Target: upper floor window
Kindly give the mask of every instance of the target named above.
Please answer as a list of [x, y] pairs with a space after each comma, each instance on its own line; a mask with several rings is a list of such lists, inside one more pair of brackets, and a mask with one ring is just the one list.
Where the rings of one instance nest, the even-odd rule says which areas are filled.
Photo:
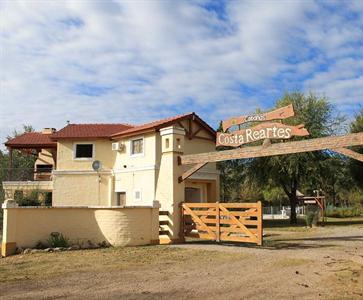
[[76, 144], [75, 147], [75, 151], [74, 158], [77, 159], [92, 159], [93, 157], [94, 149], [94, 145], [92, 144]]
[[131, 155], [140, 155], [144, 154], [144, 139], [142, 138], [136, 138], [138, 139], [131, 140]]

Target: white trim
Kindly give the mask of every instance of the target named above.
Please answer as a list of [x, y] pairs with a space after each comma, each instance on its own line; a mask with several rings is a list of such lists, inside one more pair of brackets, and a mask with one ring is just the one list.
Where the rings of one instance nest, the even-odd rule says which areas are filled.
[[144, 166], [127, 166], [127, 168], [117, 169], [113, 169], [114, 173], [114, 174], [125, 173], [140, 171], [155, 170], [159, 169], [159, 166], [157, 165], [146, 165]]
[[[95, 143], [83, 141], [84, 142], [73, 142], [73, 160], [78, 161], [89, 161], [94, 160], [95, 156]], [[76, 155], [76, 149], [77, 145], [83, 145], [81, 144], [86, 145], [84, 144], [91, 145], [92, 145], [92, 157], [90, 158], [77, 158]]]
[[[134, 137], [129, 140], [129, 145], [130, 143], [129, 150], [129, 156], [132, 157], [141, 157], [145, 155], [145, 140], [144, 136], [137, 136], [139, 137]], [[136, 140], [139, 140], [142, 139], [142, 146], [143, 152], [141, 153], [133, 154], [132, 151], [132, 142]]]
[[185, 135], [185, 130], [183, 128], [171, 126], [171, 127], [162, 128], [159, 130], [160, 134], [160, 136], [172, 134], [183, 135]]
[[99, 174], [104, 175], [112, 175], [112, 170], [107, 170], [109, 171], [104, 170], [100, 171], [86, 170], [53, 170], [52, 174], [55, 175], [95, 175]]

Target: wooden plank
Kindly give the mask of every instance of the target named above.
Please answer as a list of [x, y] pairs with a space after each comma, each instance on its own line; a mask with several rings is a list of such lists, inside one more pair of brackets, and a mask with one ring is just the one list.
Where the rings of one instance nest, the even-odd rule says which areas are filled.
[[[244, 224], [237, 219], [237, 218], [230, 214], [229, 217], [234, 223], [240, 227], [245, 234], [249, 236], [253, 239], [256, 239], [255, 235], [252, 234]], [[227, 213], [228, 213], [228, 210], [222, 205], [221, 204], [220, 209], [223, 211]]]
[[211, 235], [211, 237], [215, 238], [215, 234], [209, 229], [207, 225], [205, 225], [201, 219], [196, 215], [193, 212], [186, 204], [183, 204], [183, 207], [185, 211], [191, 214], [195, 222], [198, 222], [200, 227]]
[[363, 154], [357, 152], [349, 149], [347, 148], [345, 148], [341, 147], [343, 148], [339, 148], [331, 149], [331, 150], [340, 154], [342, 154], [356, 160], [363, 162]]
[[183, 182], [185, 180], [199, 170], [208, 163], [199, 163], [197, 164], [182, 174], [183, 175], [179, 177], [178, 180], [179, 183]]
[[258, 243], [256, 243], [260, 246], [262, 246], [263, 242], [263, 219], [262, 202], [260, 201], [258, 201], [258, 210], [259, 214], [258, 221], [257, 229], [258, 231], [257, 235]]
[[229, 208], [242, 208], [247, 209], [252, 208], [256, 208], [258, 207], [257, 203], [221, 203], [224, 207]]
[[219, 242], [220, 242], [220, 204], [218, 203], [216, 203], [216, 213], [217, 211], [216, 219], [217, 223], [216, 221], [216, 241]]
[[239, 125], [248, 122], [265, 121], [269, 121], [281, 119], [285, 119], [294, 116], [294, 111], [293, 106], [291, 103], [290, 105], [276, 109], [272, 111], [264, 113], [245, 116], [235, 117], [230, 118], [222, 122], [222, 126], [224, 131], [228, 130], [231, 127], [235, 125]]
[[[229, 211], [235, 216], [238, 217], [258, 217], [259, 215], [259, 213], [257, 211], [247, 212]], [[222, 212], [221, 211], [221, 216], [227, 216], [227, 214], [226, 214]]]
[[[257, 226], [258, 224], [258, 220], [247, 220], [239, 219], [239, 222], [245, 226]], [[220, 224], [226, 225], [230, 225], [235, 223], [234, 220], [228, 219], [221, 219], [220, 222]]]
[[193, 203], [185, 202], [184, 205], [186, 205], [190, 208], [213, 208], [211, 207], [215, 208], [211, 205], [213, 205], [213, 203]]
[[201, 210], [194, 210], [193, 208], [192, 212], [193, 210], [193, 213], [199, 216], [216, 216], [217, 212], [216, 211], [204, 210], [205, 211]]
[[222, 151], [186, 155], [180, 156], [180, 161], [182, 165], [202, 163], [213, 162], [235, 159], [240, 159], [260, 157], [281, 155], [314, 151], [339, 148], [344, 147], [363, 145], [363, 132], [360, 133], [350, 134], [342, 136], [336, 136], [310, 139], [299, 141], [272, 144], [268, 147], [258, 146], [254, 146]]

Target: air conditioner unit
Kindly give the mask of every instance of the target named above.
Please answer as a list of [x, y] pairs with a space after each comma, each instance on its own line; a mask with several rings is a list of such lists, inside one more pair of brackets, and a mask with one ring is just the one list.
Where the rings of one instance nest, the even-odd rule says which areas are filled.
[[112, 143], [112, 150], [114, 151], [125, 152], [126, 148], [125, 144], [124, 144], [120, 142], [114, 142], [116, 143]]

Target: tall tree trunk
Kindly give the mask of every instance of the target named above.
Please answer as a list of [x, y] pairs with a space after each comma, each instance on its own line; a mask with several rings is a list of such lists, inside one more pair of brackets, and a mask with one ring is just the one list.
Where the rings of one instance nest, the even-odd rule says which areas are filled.
[[296, 192], [297, 194], [298, 179], [293, 177], [291, 189], [290, 205], [291, 209], [290, 224], [297, 224], [296, 206], [297, 204], [297, 197]]

